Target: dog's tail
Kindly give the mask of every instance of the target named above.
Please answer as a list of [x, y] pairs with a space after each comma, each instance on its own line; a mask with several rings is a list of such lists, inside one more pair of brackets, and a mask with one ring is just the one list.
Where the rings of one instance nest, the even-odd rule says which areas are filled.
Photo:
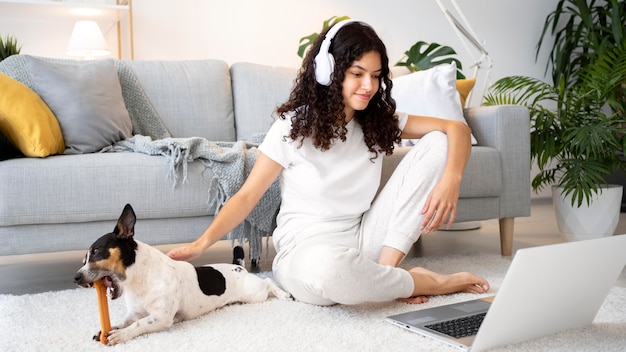
[[235, 246], [233, 250], [233, 264], [239, 265], [245, 267], [245, 255], [244, 250], [242, 246]]

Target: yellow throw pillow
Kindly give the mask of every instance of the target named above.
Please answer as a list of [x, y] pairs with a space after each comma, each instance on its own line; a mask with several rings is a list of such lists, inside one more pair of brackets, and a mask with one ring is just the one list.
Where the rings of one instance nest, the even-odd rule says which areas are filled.
[[460, 95], [461, 103], [461, 107], [463, 108], [465, 107], [465, 103], [468, 96], [473, 87], [474, 87], [476, 81], [475, 77], [470, 79], [466, 79], [458, 80], [456, 82], [456, 87]]
[[0, 73], [0, 130], [25, 156], [34, 157], [44, 157], [54, 154], [61, 154], [66, 150], [60, 126], [55, 116], [42, 99], [33, 91], [26, 86], [6, 75]]

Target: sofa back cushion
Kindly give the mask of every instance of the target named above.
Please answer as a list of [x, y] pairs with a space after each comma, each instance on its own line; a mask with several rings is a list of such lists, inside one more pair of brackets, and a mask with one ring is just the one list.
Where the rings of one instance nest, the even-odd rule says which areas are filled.
[[133, 71], [139, 81], [146, 95], [170, 133], [172, 137], [178, 138], [191, 137], [203, 137], [212, 141], [234, 141], [236, 137], [230, 76], [228, 66], [225, 62], [220, 60], [156, 61], [127, 60], [123, 62]]
[[277, 107], [288, 99], [297, 74], [297, 68], [277, 67], [242, 62], [231, 65], [231, 71], [234, 107], [236, 118], [237, 140], [258, 141], [258, 135], [266, 132], [276, 118], [275, 111]]

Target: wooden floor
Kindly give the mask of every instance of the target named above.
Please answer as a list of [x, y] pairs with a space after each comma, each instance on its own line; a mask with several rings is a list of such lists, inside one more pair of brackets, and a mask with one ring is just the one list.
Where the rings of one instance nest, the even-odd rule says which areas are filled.
[[[70, 251], [66, 252], [0, 257], [0, 294], [18, 294], [33, 293], [74, 288], [73, 279], [75, 272], [80, 268], [85, 251]], [[500, 254], [498, 220], [481, 221], [479, 229], [460, 231], [439, 231], [422, 238], [409, 255], [425, 257], [452, 254], [483, 253]], [[530, 218], [516, 218], [513, 251], [523, 248], [563, 242], [565, 239], [559, 234], [550, 199], [534, 199]], [[196, 265], [232, 261], [231, 241], [222, 241], [209, 249], [199, 259], [192, 261]], [[260, 264], [260, 271], [271, 271], [271, 262], [275, 253], [270, 239], [269, 250], [265, 249]], [[626, 214], [622, 212], [616, 233], [626, 233]], [[626, 288], [626, 269], [620, 277], [617, 284]], [[165, 252], [174, 246], [157, 246]]]

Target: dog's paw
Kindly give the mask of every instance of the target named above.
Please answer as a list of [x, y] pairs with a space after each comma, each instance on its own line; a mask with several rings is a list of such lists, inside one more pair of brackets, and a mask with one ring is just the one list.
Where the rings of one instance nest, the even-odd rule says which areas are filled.
[[114, 345], [124, 343], [131, 339], [133, 336], [129, 334], [127, 330], [125, 329], [115, 329], [110, 332], [109, 333], [107, 337], [107, 345], [111, 346]]
[[99, 331], [91, 338], [95, 341], [99, 341], [98, 342], [100, 341], [100, 336], [102, 332], [103, 331]]
[[283, 290], [279, 287], [276, 284], [271, 278], [266, 278], [265, 281], [267, 285], [269, 292], [270, 292], [277, 298], [283, 300], [293, 300], [293, 298], [291, 294]]
[[284, 300], [294, 300], [293, 296], [289, 293], [285, 291], [281, 290], [278, 292], [274, 292], [275, 296], [279, 299]]

